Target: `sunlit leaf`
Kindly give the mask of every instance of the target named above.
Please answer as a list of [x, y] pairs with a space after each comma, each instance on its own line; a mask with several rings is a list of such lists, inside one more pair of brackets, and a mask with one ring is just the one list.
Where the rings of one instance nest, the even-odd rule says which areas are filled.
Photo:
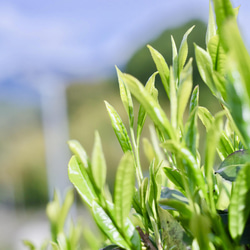
[[177, 129], [177, 106], [177, 101], [176, 84], [175, 82], [173, 69], [174, 68], [170, 67], [170, 75], [169, 79], [170, 85], [170, 106], [171, 122], [172, 126]]
[[134, 191], [135, 177], [135, 172], [134, 161], [132, 153], [127, 152], [122, 158], [118, 168], [115, 181], [114, 198], [114, 202], [115, 214], [118, 226], [121, 228], [124, 228], [125, 222], [128, 216], [131, 209], [132, 200]]
[[100, 137], [98, 132], [96, 130], [95, 135], [95, 141], [93, 150], [92, 155], [92, 163], [91, 167], [94, 180], [97, 187], [101, 190], [103, 189], [106, 179], [106, 163], [103, 151]]
[[111, 120], [112, 126], [123, 151], [123, 152], [132, 151], [132, 147], [129, 139], [127, 131], [120, 117], [116, 111], [109, 103], [105, 101], [105, 104], [109, 115]]
[[244, 229], [250, 213], [250, 181], [249, 183], [250, 177], [250, 164], [248, 163], [240, 170], [236, 179], [236, 181], [232, 191], [229, 209], [229, 230], [232, 237], [234, 240], [239, 241]]
[[74, 185], [80, 196], [85, 202], [90, 208], [92, 205], [93, 200], [97, 199], [97, 196], [92, 184], [86, 171], [81, 162], [80, 163], [77, 156], [72, 156], [72, 157], [68, 165], [68, 172], [69, 178], [73, 185]]
[[165, 113], [159, 104], [148, 92], [140, 82], [139, 80], [132, 76], [124, 73], [124, 77], [126, 81], [126, 85], [127, 85], [131, 92], [136, 98], [142, 106], [143, 106], [147, 113], [151, 118], [154, 123], [159, 127], [166, 137], [173, 138], [177, 137], [176, 136], [170, 123]]
[[216, 34], [216, 22], [214, 16], [213, 10], [212, 7], [211, 0], [209, 2], [209, 18], [207, 30], [206, 35], [206, 45], [208, 45], [208, 43], [212, 37], [214, 37]]
[[180, 72], [181, 73], [186, 61], [188, 53], [188, 47], [187, 40], [188, 36], [191, 32], [193, 30], [194, 26], [192, 26], [184, 35], [179, 49], [178, 62], [178, 69], [179, 67], [178, 71], [180, 76]]
[[130, 122], [130, 126], [133, 127], [134, 119], [134, 112], [132, 98], [130, 92], [125, 84], [123, 80], [123, 74], [116, 66], [116, 69], [118, 77], [119, 86], [120, 92], [120, 96], [126, 111], [129, 117]]
[[156, 67], [160, 75], [163, 85], [168, 96], [169, 98], [169, 92], [170, 94], [169, 87], [169, 69], [167, 64], [164, 58], [159, 52], [149, 45], [148, 46], [148, 47], [150, 51], [152, 57], [156, 65]]
[[103, 232], [111, 241], [112, 242], [121, 247], [127, 249], [131, 249], [116, 227], [111, 219], [103, 209], [103, 208], [94, 201], [93, 200], [92, 207], [93, 216], [95, 220], [95, 221], [99, 227]]

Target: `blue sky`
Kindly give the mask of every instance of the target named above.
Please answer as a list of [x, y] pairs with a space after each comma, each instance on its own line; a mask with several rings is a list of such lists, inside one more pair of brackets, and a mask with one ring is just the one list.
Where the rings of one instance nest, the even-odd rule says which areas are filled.
[[[7, 85], [6, 79], [10, 78], [17, 83], [22, 79], [32, 79], [44, 74], [52, 74], [60, 77], [66, 81], [73, 79], [89, 79], [106, 76], [114, 71], [114, 64], [122, 67], [139, 46], [144, 44], [167, 28], [177, 26], [193, 18], [198, 18], [207, 21], [208, 15], [208, 0], [158, 0], [154, 1], [144, 0], [73, 0], [69, 1], [57, 0], [49, 1], [35, 0], [0, 0], [0, 88]], [[239, 23], [249, 49], [250, 39], [249, 24], [250, 2], [245, 0], [234, 0], [234, 6], [242, 5], [239, 18]]]

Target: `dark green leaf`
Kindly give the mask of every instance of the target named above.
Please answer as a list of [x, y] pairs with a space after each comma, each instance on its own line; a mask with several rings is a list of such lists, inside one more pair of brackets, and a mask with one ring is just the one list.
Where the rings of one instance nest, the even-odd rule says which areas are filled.
[[220, 174], [223, 178], [229, 181], [235, 181], [236, 178], [240, 170], [246, 163], [250, 163], [250, 151], [248, 150], [239, 150], [229, 155], [220, 165], [218, 169], [215, 173], [216, 173]]

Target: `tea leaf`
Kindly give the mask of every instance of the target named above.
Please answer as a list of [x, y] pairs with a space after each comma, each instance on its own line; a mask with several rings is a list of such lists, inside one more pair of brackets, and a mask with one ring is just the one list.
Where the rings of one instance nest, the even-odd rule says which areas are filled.
[[246, 163], [250, 163], [250, 151], [248, 150], [239, 150], [229, 155], [220, 165], [218, 169], [215, 173], [216, 173], [220, 174], [223, 178], [229, 181], [235, 181], [236, 177], [237, 177], [238, 173], [241, 169]]
[[86, 203], [90, 208], [92, 205], [93, 200], [97, 199], [97, 196], [90, 180], [85, 168], [84, 168], [82, 163], [80, 162], [78, 157], [76, 156], [72, 156], [69, 163], [68, 168], [68, 172], [69, 178], [73, 185], [74, 185], [80, 196]]
[[164, 198], [162, 199], [160, 199], [159, 202], [161, 205], [168, 206], [176, 210], [180, 213], [180, 215], [189, 219], [192, 215], [192, 209], [191, 211], [190, 206], [182, 201], [172, 199]]
[[198, 148], [198, 143], [199, 135], [197, 125], [197, 114], [198, 108], [199, 94], [199, 90], [198, 86], [196, 86], [193, 91], [190, 102], [190, 108], [188, 120], [186, 124], [185, 123], [184, 135], [185, 141], [187, 146], [195, 157], [196, 157]]
[[124, 78], [126, 79], [126, 84], [131, 92], [136, 98], [142, 106], [143, 106], [147, 113], [151, 118], [155, 125], [159, 127], [164, 134], [165, 136], [170, 138], [175, 139], [176, 136], [170, 123], [164, 112], [158, 102], [148, 93], [140, 82], [134, 77], [130, 75], [126, 74], [124, 74]]
[[240, 170], [236, 179], [236, 181], [232, 191], [229, 208], [229, 231], [233, 239], [239, 242], [241, 236], [245, 227], [247, 221], [249, 217], [250, 211], [250, 184], [249, 179], [250, 181], [250, 164], [248, 163]]
[[[155, 78], [158, 73], [159, 72], [154, 72], [148, 80], [146, 84], [145, 88], [155, 99], [157, 102], [158, 95], [158, 91], [155, 87]], [[141, 105], [140, 105], [138, 114], [137, 129], [137, 139], [141, 135], [142, 129], [144, 125], [146, 119], [146, 115], [147, 115], [145, 110], [143, 106]]]
[[211, 223], [209, 219], [210, 218], [200, 214], [193, 214], [193, 215], [190, 222], [190, 229], [195, 239], [196, 238], [197, 240], [199, 245], [199, 249], [215, 249], [210, 247], [212, 243], [209, 239], [209, 235], [211, 231]]
[[188, 36], [191, 32], [195, 26], [192, 26], [184, 35], [179, 49], [178, 62], [178, 72], [180, 77], [180, 74], [183, 68], [187, 58], [188, 52], [188, 47], [187, 40]]
[[168, 248], [166, 249], [172, 249], [170, 248], [182, 250], [186, 249], [186, 248], [183, 242], [183, 238], [184, 230], [178, 222], [167, 210], [165, 210], [158, 206], [158, 211], [160, 219], [160, 223], [162, 232], [162, 236], [161, 234], [163, 245]]
[[175, 187], [183, 193], [185, 193], [185, 191], [183, 190], [185, 190], [181, 174], [177, 169], [175, 169], [168, 167], [162, 167], [163, 171], [171, 182], [175, 185]]
[[209, 19], [206, 35], [206, 44], [208, 47], [208, 44], [211, 38], [216, 35], [216, 22], [214, 16], [213, 10], [212, 7], [211, 0], [209, 2]]
[[132, 151], [132, 147], [129, 139], [127, 131], [120, 117], [116, 111], [109, 103], [105, 101], [105, 104], [111, 120], [112, 126], [119, 142], [124, 153], [128, 151]]
[[104, 186], [106, 178], [106, 163], [105, 158], [103, 152], [101, 141], [100, 137], [98, 132], [96, 130], [95, 135], [95, 141], [92, 156], [92, 163], [91, 167], [94, 180], [96, 185], [99, 189], [100, 190], [102, 190]]
[[92, 207], [93, 216], [94, 218], [96, 223], [106, 236], [114, 243], [122, 248], [129, 249], [131, 249], [116, 227], [111, 219], [103, 209], [103, 208], [94, 201], [93, 200]]
[[160, 75], [163, 85], [168, 96], [169, 97], [170, 97], [169, 94], [169, 69], [167, 64], [164, 58], [159, 52], [149, 45], [147, 47], [149, 48], [151, 55], [156, 65], [156, 67]]
[[71, 140], [67, 142], [69, 143], [68, 144], [70, 149], [72, 153], [78, 157], [85, 168], [88, 168], [89, 166], [89, 159], [86, 152], [81, 145], [77, 140]]
[[122, 158], [118, 168], [115, 181], [114, 198], [114, 206], [116, 219], [117, 223], [120, 228], [124, 228], [125, 222], [129, 214], [131, 207], [134, 190], [135, 179], [134, 162], [133, 156], [132, 153], [127, 152]]
[[192, 83], [193, 85], [192, 78], [192, 59], [190, 59], [185, 67], [182, 71], [180, 75], [180, 83], [178, 92], [177, 97], [178, 102], [177, 117], [177, 121], [179, 126], [182, 126], [183, 122], [182, 123], [183, 118], [183, 115], [187, 105], [189, 99], [191, 94], [192, 88]]
[[169, 79], [170, 85], [170, 107], [171, 121], [172, 127], [177, 129], [177, 106], [177, 100], [176, 85], [174, 75], [173, 69], [174, 68], [170, 67], [170, 75]]
[[172, 63], [173, 71], [174, 75], [173, 73], [174, 78], [172, 78], [176, 81], [178, 78], [178, 55], [176, 46], [173, 36], [171, 36], [172, 52]]
[[120, 91], [120, 96], [126, 111], [129, 117], [130, 122], [130, 126], [133, 127], [134, 118], [134, 114], [132, 98], [130, 92], [124, 82], [123, 78], [123, 74], [116, 66], [116, 70], [117, 72], [119, 85]]

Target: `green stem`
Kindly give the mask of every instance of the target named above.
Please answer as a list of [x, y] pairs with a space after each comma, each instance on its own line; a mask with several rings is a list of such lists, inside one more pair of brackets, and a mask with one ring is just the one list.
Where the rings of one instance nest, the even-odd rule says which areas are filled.
[[133, 127], [130, 126], [130, 132], [133, 146], [134, 150], [135, 161], [136, 165], [136, 173], [138, 184], [139, 188], [140, 187], [143, 179], [143, 176], [141, 168], [139, 152], [139, 138], [137, 138], [137, 143], [136, 143]]

